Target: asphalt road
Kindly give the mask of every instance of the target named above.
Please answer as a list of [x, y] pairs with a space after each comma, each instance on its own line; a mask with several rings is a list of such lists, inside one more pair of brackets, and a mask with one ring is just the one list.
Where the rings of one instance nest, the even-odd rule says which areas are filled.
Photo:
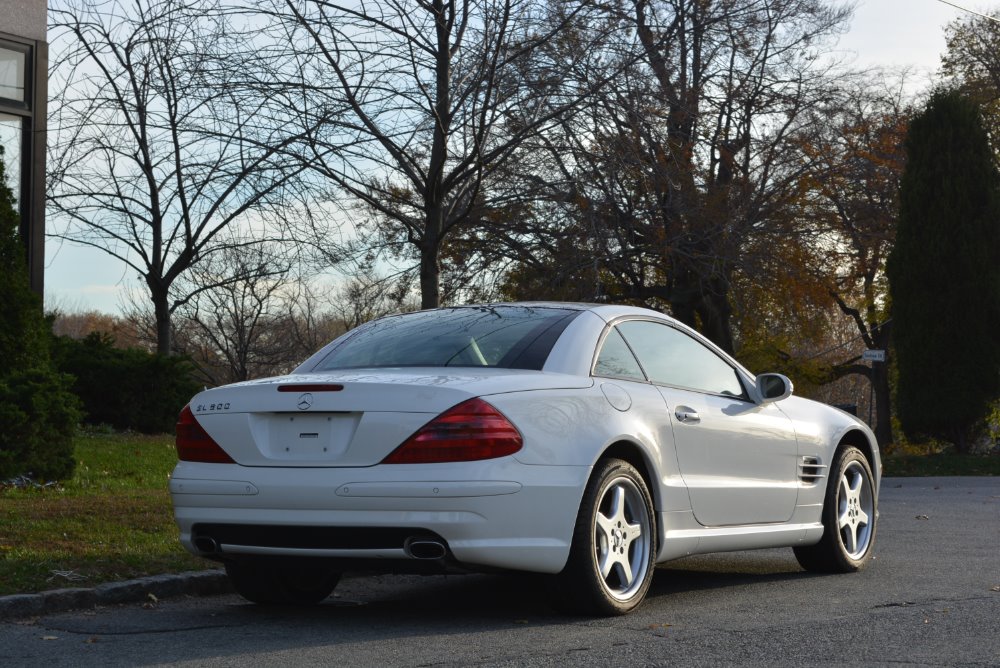
[[789, 548], [688, 558], [659, 567], [645, 605], [629, 616], [609, 619], [572, 618], [551, 612], [539, 581], [526, 577], [485, 575], [347, 577], [327, 602], [312, 609], [271, 609], [250, 605], [234, 596], [183, 599], [62, 614], [0, 624], [0, 666], [181, 665], [216, 666], [460, 666], [857, 665], [895, 665], [1000, 666], [1000, 479], [996, 478], [885, 479], [881, 499], [881, 515], [875, 559], [867, 570], [853, 575], [809, 575], [799, 569]]

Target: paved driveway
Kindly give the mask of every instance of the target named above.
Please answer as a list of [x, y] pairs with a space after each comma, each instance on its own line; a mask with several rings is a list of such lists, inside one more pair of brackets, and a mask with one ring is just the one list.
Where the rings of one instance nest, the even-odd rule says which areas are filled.
[[659, 567], [647, 602], [632, 615], [607, 620], [558, 616], [545, 605], [540, 583], [533, 578], [491, 575], [426, 577], [408, 576], [348, 577], [339, 585], [336, 596], [313, 609], [270, 609], [251, 606], [234, 596], [186, 599], [47, 616], [39, 619], [0, 624], [0, 666], [158, 665], [491, 666], [816, 665], [1000, 665], [1000, 479], [992, 478], [885, 479], [877, 551], [870, 568], [856, 575], [816, 576], [800, 571], [789, 549], [734, 553], [684, 559]]

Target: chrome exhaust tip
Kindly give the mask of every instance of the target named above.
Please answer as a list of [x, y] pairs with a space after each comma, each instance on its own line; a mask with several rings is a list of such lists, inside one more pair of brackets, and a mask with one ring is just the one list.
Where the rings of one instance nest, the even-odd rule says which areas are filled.
[[435, 560], [444, 558], [447, 554], [447, 548], [442, 542], [430, 538], [410, 537], [404, 542], [404, 550], [409, 557], [420, 560]]

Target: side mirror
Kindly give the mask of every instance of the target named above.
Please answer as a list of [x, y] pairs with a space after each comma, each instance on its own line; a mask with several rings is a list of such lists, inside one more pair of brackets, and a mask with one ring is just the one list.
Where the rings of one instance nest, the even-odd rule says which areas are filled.
[[765, 373], [756, 376], [756, 388], [763, 402], [764, 403], [780, 401], [790, 396], [793, 390], [793, 385], [790, 379], [781, 374], [773, 373]]

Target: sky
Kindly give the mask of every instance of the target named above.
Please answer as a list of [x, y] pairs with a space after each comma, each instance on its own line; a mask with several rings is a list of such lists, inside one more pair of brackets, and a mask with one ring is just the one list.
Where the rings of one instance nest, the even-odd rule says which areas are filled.
[[[849, 32], [842, 37], [838, 47], [860, 67], [912, 67], [918, 82], [923, 77], [929, 77], [937, 70], [944, 47], [943, 26], [965, 13], [939, 0], [859, 0]], [[136, 276], [118, 260], [97, 250], [76, 246], [53, 239], [46, 239], [45, 305], [47, 310], [57, 309], [63, 312], [80, 312], [93, 310], [115, 314], [120, 313], [128, 291], [140, 286]], [[955, 0], [955, 3], [980, 12], [996, 9], [1000, 5], [998, 1]]]

